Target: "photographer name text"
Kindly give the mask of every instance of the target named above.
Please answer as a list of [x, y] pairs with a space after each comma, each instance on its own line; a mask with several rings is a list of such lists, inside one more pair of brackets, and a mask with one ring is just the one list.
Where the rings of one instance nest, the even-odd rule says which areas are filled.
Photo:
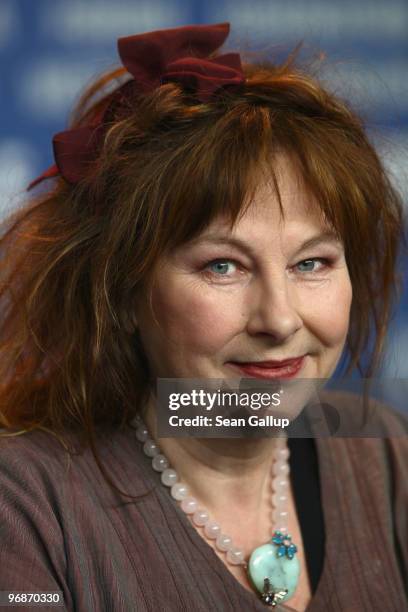
[[288, 418], [275, 417], [271, 415], [264, 416], [250, 415], [245, 417], [229, 418], [219, 415], [212, 417], [201, 415], [193, 417], [180, 417], [177, 415], [171, 415], [169, 418], [169, 425], [173, 427], [248, 427], [273, 427], [284, 428], [288, 426], [290, 422]]

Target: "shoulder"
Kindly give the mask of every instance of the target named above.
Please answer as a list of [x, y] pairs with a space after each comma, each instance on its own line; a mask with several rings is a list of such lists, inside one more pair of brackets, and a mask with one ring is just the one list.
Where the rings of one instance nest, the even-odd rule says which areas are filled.
[[362, 499], [365, 505], [366, 523], [376, 517], [377, 525], [386, 522], [389, 537], [394, 538], [395, 546], [398, 556], [398, 562], [405, 584], [408, 579], [408, 424], [408, 417], [376, 399], [370, 398], [366, 401], [359, 395], [353, 393], [326, 391], [324, 400], [341, 415], [341, 422], [337, 432], [326, 440], [317, 440], [319, 448], [329, 459], [330, 467], [338, 476], [339, 489], [347, 488], [351, 507], [357, 508]]
[[408, 500], [408, 420], [407, 416], [372, 397], [364, 399], [362, 395], [350, 392], [324, 390], [320, 395], [320, 400], [325, 407], [323, 420], [329, 420], [332, 430], [328, 434], [326, 447], [331, 449], [334, 462], [339, 470], [348, 465], [351, 471], [368, 476], [372, 483], [379, 483], [392, 494], [397, 489]]
[[2, 430], [0, 438], [0, 506], [3, 519], [3, 535], [9, 540], [17, 537], [16, 532], [26, 534], [33, 544], [39, 540], [61, 542], [62, 535], [61, 524], [61, 513], [70, 497], [69, 484], [70, 456], [59, 441], [53, 435], [39, 431], [24, 433], [20, 435], [10, 435]]
[[399, 438], [402, 445], [408, 444], [408, 413], [404, 414], [374, 397], [349, 391], [324, 389], [319, 392], [319, 400], [323, 410], [323, 414], [328, 420], [332, 419], [333, 434], [340, 437], [375, 438], [379, 439], [390, 438]]
[[45, 459], [51, 456], [57, 458], [69, 449], [75, 448], [74, 436], [61, 437], [49, 431], [38, 429], [30, 431], [16, 430], [0, 429], [0, 457], [3, 458], [35, 455], [39, 458]]
[[136, 446], [133, 433], [130, 429], [119, 431], [113, 431], [103, 436], [98, 436], [95, 441], [95, 450], [97, 458], [89, 446], [81, 447], [75, 434], [65, 434], [62, 438], [53, 433], [39, 430], [15, 435], [2, 430], [0, 434], [0, 491], [10, 490], [10, 494], [23, 496], [29, 493], [36, 497], [42, 495], [60, 502], [76, 493], [94, 490], [100, 495], [110, 495], [111, 490], [99, 466], [98, 461], [121, 489], [131, 482], [133, 490], [146, 492], [140, 462], [135, 454]]
[[22, 483], [26, 487], [33, 481], [50, 482], [56, 473], [61, 474], [66, 467], [69, 455], [60, 441], [52, 435], [42, 431], [37, 431], [20, 433], [0, 430], [0, 483], [5, 486], [12, 481]]
[[330, 459], [332, 469], [346, 478], [354, 478], [360, 474], [362, 478], [367, 478], [379, 489], [386, 489], [392, 495], [396, 489], [408, 500], [408, 420], [406, 416], [374, 398], [353, 392], [323, 389], [319, 394], [319, 401], [312, 408], [312, 430], [318, 446]]
[[[41, 586], [44, 589], [55, 588], [63, 583], [65, 571], [64, 540], [60, 516], [61, 500], [58, 487], [63, 469], [63, 455], [58, 453], [58, 443], [53, 441], [51, 436], [38, 432], [11, 436], [2, 429], [0, 439], [0, 513], [2, 520], [0, 535], [0, 562], [3, 569], [0, 573], [0, 585], [3, 589], [12, 590], [21, 586], [22, 576], [28, 589]], [[15, 568], [21, 570], [16, 573]]]

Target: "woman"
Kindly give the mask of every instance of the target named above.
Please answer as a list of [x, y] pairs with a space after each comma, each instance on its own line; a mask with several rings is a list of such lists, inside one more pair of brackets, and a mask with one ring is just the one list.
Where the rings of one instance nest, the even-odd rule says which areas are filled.
[[[3, 277], [2, 292], [1, 362], [3, 438], [0, 445], [1, 515], [1, 591], [24, 593], [60, 593], [65, 610], [263, 610], [266, 606], [297, 610], [403, 610], [407, 605], [407, 442], [398, 419], [385, 410], [381, 418], [389, 439], [290, 439], [290, 479], [286, 438], [157, 438], [155, 414], [156, 379], [330, 379], [342, 355], [366, 377], [373, 376], [380, 357], [393, 297], [394, 269], [402, 227], [401, 204], [356, 116], [290, 59], [282, 65], [248, 63], [242, 66], [238, 55], [217, 52], [228, 34], [228, 23], [159, 31], [118, 40], [123, 67], [100, 79], [82, 98], [71, 129], [53, 137], [56, 164], [34, 182], [48, 188], [9, 221], [2, 240]], [[340, 413], [360, 413], [358, 398], [333, 393], [330, 401]], [[362, 353], [374, 333], [370, 364], [363, 370]], [[41, 599], [45, 610], [57, 600]]]

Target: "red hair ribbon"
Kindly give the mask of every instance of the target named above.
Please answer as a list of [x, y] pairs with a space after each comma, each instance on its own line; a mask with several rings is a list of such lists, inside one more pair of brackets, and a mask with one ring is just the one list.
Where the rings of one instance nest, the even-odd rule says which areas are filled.
[[[195, 25], [156, 31], [120, 38], [118, 42], [118, 51], [123, 64], [136, 81], [138, 89], [141, 93], [146, 93], [167, 82], [175, 81], [194, 88], [196, 97], [203, 102], [207, 102], [217, 90], [225, 86], [242, 84], [245, 80], [239, 54], [231, 53], [208, 59], [209, 55], [214, 52], [223, 44], [229, 33], [229, 22], [211, 25]], [[70, 183], [75, 184], [85, 175], [87, 166], [95, 158], [103, 132], [102, 117], [99, 123], [58, 133], [53, 138], [55, 164], [30, 183], [28, 190], [45, 179], [61, 175]]]

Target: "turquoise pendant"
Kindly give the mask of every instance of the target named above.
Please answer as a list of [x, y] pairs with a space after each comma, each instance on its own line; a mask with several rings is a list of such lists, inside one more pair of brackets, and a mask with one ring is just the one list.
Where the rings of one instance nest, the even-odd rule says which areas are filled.
[[261, 599], [268, 605], [274, 607], [290, 598], [294, 593], [296, 589], [300, 572], [300, 565], [296, 556], [297, 548], [291, 541], [291, 536], [276, 531], [273, 535], [270, 543], [260, 546], [253, 551], [249, 560], [248, 567], [248, 573], [252, 582], [261, 595]]

